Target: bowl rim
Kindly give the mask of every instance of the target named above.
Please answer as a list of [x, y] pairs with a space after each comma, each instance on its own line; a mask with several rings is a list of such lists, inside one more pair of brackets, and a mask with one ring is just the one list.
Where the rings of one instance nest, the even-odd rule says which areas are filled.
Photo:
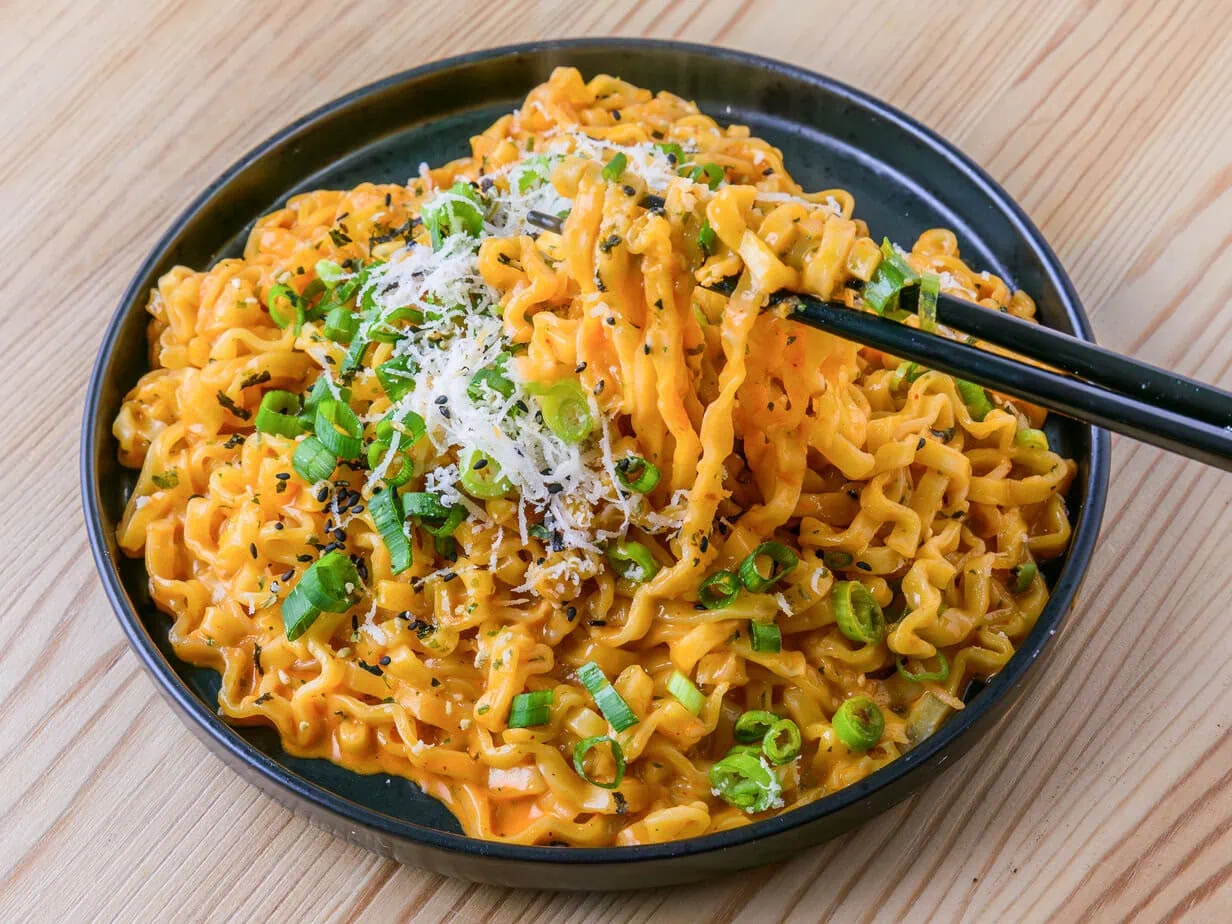
[[489, 48], [428, 62], [359, 87], [310, 111], [246, 152], [217, 177], [180, 212], [150, 250], [125, 289], [104, 334], [87, 387], [82, 426], [80, 470], [83, 513], [92, 554], [107, 597], [135, 654], [183, 719], [192, 719], [198, 736], [313, 808], [386, 836], [457, 855], [476, 855], [518, 862], [565, 864], [571, 866], [618, 865], [703, 855], [779, 835], [843, 811], [929, 763], [1000, 703], [1003, 696], [1020, 682], [1056, 633], [1088, 569], [1102, 520], [1108, 490], [1110, 444], [1107, 432], [1091, 426], [1085, 502], [1079, 509], [1068, 552], [1049, 601], [1025, 644], [965, 709], [917, 747], [854, 784], [782, 814], [732, 829], [682, 840], [629, 847], [568, 847], [527, 846], [479, 839], [410, 822], [373, 810], [307, 780], [244, 740], [184, 683], [154, 642], [123, 585], [103, 528], [96, 458], [100, 397], [117, 339], [127, 315], [141, 306], [145, 279], [165, 257], [178, 234], [215, 195], [252, 164], [331, 114], [404, 82], [434, 73], [501, 57], [587, 49], [630, 50], [709, 56], [755, 67], [803, 81], [890, 122], [960, 170], [1002, 209], [1017, 233], [1028, 239], [1044, 258], [1043, 267], [1079, 337], [1094, 342], [1091, 326], [1072, 282], [1050, 246], [1018, 203], [976, 163], [925, 125], [879, 99], [815, 71], [753, 53], [695, 43], [659, 39], [604, 37], [536, 41]]

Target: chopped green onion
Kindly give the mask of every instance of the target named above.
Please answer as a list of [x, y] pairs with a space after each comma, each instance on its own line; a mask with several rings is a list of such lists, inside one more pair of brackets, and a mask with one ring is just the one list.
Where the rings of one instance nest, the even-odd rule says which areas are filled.
[[540, 187], [548, 182], [556, 159], [548, 155], [541, 154], [526, 158], [516, 165], [511, 174], [511, 179], [517, 186], [519, 192], [523, 194], [534, 188]]
[[705, 703], [705, 697], [691, 680], [678, 670], [674, 670], [667, 683], [668, 692], [689, 712], [695, 716], [699, 715]]
[[782, 639], [781, 632], [777, 624], [752, 621], [750, 625], [750, 634], [752, 650], [757, 652], [772, 653], [780, 652], [782, 647]]
[[628, 705], [608, 680], [602, 670], [594, 661], [583, 664], [577, 671], [577, 677], [593, 698], [602, 713], [617, 733], [623, 731], [640, 721]]
[[155, 486], [162, 490], [169, 490], [178, 486], [179, 482], [179, 476], [175, 469], [169, 469], [165, 472], [151, 474], [151, 480]]
[[589, 400], [579, 381], [575, 379], [565, 379], [555, 383], [537, 395], [544, 421], [558, 439], [570, 444], [578, 444], [595, 429], [595, 421], [591, 413]]
[[678, 143], [665, 142], [655, 143], [655, 146], [670, 158], [674, 158], [673, 164], [678, 165], [683, 164], [685, 157], [685, 153], [682, 147]]
[[300, 402], [297, 396], [283, 390], [272, 390], [263, 395], [255, 420], [255, 428], [258, 432], [269, 433], [286, 437], [295, 437], [309, 429], [298, 415], [300, 411]]
[[1029, 449], [1048, 451], [1049, 447], [1047, 436], [1042, 430], [1029, 428], [1019, 429], [1015, 434], [1014, 439], [1014, 444]]
[[356, 603], [352, 590], [361, 584], [356, 568], [347, 555], [340, 551], [332, 551], [321, 557], [308, 568], [281, 605], [286, 639], [293, 641], [300, 637], [323, 612], [342, 613]]
[[413, 492], [402, 495], [403, 508], [407, 516], [418, 518], [423, 528], [438, 540], [438, 549], [441, 540], [449, 539], [461, 523], [466, 519], [467, 511], [463, 505], [448, 507], [444, 506], [437, 495], [424, 492]]
[[459, 481], [463, 489], [473, 497], [480, 499], [490, 499], [504, 497], [512, 491], [513, 485], [502, 473], [500, 465], [488, 455], [478, 450], [470, 450], [462, 454], [459, 460], [460, 477]]
[[[317, 408], [321, 401], [334, 396], [330, 386], [330, 380], [326, 374], [318, 376], [305, 398], [300, 416], [304, 422], [306, 429], [311, 430], [315, 422]], [[340, 401], [349, 402], [351, 395], [350, 388], [339, 388]]]
[[[795, 568], [799, 560], [793, 551], [781, 543], [772, 541], [760, 544], [744, 560], [739, 567], [739, 577], [745, 588], [754, 593], [765, 592]], [[771, 564], [768, 576], [762, 575], [758, 567], [758, 559], [762, 557], [770, 558]]]
[[1034, 580], [1038, 572], [1038, 566], [1033, 562], [1025, 562], [1014, 567], [1012, 570], [1014, 577], [1014, 582], [1012, 586], [1013, 592], [1018, 593], [1023, 593], [1028, 589]]
[[378, 440], [392, 440], [393, 435], [396, 431], [404, 438], [403, 444], [409, 447], [419, 440], [426, 432], [426, 425], [422, 417], [411, 409], [405, 409], [400, 412], [390, 411], [378, 421], [375, 427], [376, 436]]
[[713, 791], [730, 804], [748, 813], [760, 812], [771, 808], [779, 798], [781, 787], [777, 777], [759, 756], [734, 749], [710, 768], [709, 778]]
[[626, 456], [614, 463], [618, 481], [626, 489], [637, 493], [646, 494], [653, 490], [659, 483], [661, 476], [659, 468], [640, 456]]
[[627, 163], [627, 156], [622, 152], [618, 152], [612, 158], [604, 167], [602, 171], [602, 178], [607, 181], [612, 182], [617, 182], [625, 170]]
[[[622, 748], [616, 740], [608, 736], [595, 736], [581, 739], [575, 746], [573, 757], [573, 762], [576, 772], [587, 782], [604, 789], [614, 790], [619, 787], [625, 775], [626, 763]], [[615, 765], [615, 771], [613, 779], [609, 782], [598, 781], [590, 776], [585, 769], [584, 760], [589, 751], [603, 743], [609, 744]]]
[[550, 707], [553, 701], [553, 690], [542, 690], [517, 695], [513, 698], [507, 723], [508, 728], [524, 728], [545, 725], [550, 721]]
[[483, 232], [483, 202], [474, 187], [462, 180], [456, 180], [445, 196], [438, 196], [422, 208], [421, 215], [424, 225], [429, 232], [432, 248], [439, 251], [445, 238], [455, 234], [465, 234], [476, 238]]
[[404, 508], [408, 516], [435, 518], [446, 518], [454, 508], [443, 505], [438, 495], [425, 492], [414, 492], [403, 495]]
[[904, 382], [908, 384], [913, 383], [930, 370], [914, 362], [903, 362], [895, 369], [895, 374], [900, 382]]
[[679, 171], [680, 175], [686, 177], [692, 181], [698, 183], [705, 182], [711, 190], [716, 190], [725, 177], [722, 167], [712, 162], [701, 164], [695, 164], [687, 166]]
[[344, 306], [340, 306], [329, 311], [325, 318], [325, 322], [322, 332], [327, 339], [337, 343], [350, 343], [358, 330], [358, 321], [349, 309]]
[[717, 234], [709, 223], [708, 218], [704, 218], [698, 234], [697, 241], [699, 247], [705, 256], [709, 256], [713, 254], [717, 247]]
[[881, 248], [883, 257], [871, 279], [864, 289], [864, 302], [881, 314], [897, 309], [900, 291], [907, 286], [916, 284], [919, 280], [918, 276], [892, 246], [888, 238], [884, 238]]
[[413, 561], [413, 553], [411, 543], [404, 530], [405, 517], [398, 493], [392, 486], [371, 495], [368, 505], [374, 524], [381, 535], [390, 556], [391, 571], [395, 576], [410, 567]]
[[[293, 325], [294, 333], [298, 335], [305, 320], [304, 302], [301, 296], [288, 286], [280, 284], [271, 287], [267, 296], [267, 304], [270, 316], [276, 325], [283, 329]], [[289, 316], [283, 313], [277, 304], [277, 299], [286, 299], [291, 312]]]
[[514, 384], [508, 377], [505, 372], [506, 363], [510, 357], [508, 353], [502, 353], [493, 366], [482, 368], [472, 376], [467, 389], [468, 398], [477, 403], [487, 397], [489, 391], [497, 394], [506, 399], [512, 397], [515, 389]]
[[884, 637], [886, 629], [883, 612], [868, 588], [859, 581], [841, 581], [835, 583], [831, 590], [831, 599], [836, 622], [843, 635], [853, 641], [865, 644], [878, 644]]
[[733, 736], [737, 742], [745, 744], [753, 744], [762, 741], [767, 733], [780, 718], [773, 713], [765, 710], [754, 710], [743, 713], [737, 720], [733, 729]]
[[701, 584], [698, 591], [699, 602], [707, 609], [714, 610], [725, 608], [735, 601], [742, 587], [739, 577], [733, 572], [726, 570], [721, 570], [707, 577]]
[[373, 325], [369, 335], [372, 342], [395, 343], [407, 336], [407, 331], [393, 327], [394, 323], [405, 322], [418, 325], [424, 321], [424, 313], [410, 306], [394, 309], [378, 323]]
[[864, 696], [857, 696], [844, 701], [833, 716], [832, 724], [838, 738], [845, 746], [854, 751], [867, 751], [878, 743], [884, 730], [884, 718], [882, 712], [872, 700]]
[[343, 459], [353, 459], [359, 456], [362, 448], [362, 424], [348, 404], [329, 398], [321, 401], [316, 410], [314, 430], [318, 439], [337, 457]]
[[[413, 476], [414, 464], [410, 457], [400, 448], [395, 455], [382, 478], [389, 487], [398, 487], [404, 485]], [[375, 469], [391, 450], [391, 440], [378, 439], [369, 444], [367, 455], [369, 468]]]
[[847, 552], [842, 550], [830, 550], [823, 553], [822, 558], [825, 565], [832, 570], [838, 570], [850, 568], [854, 563], [854, 556]]
[[409, 356], [403, 355], [394, 358], [378, 365], [375, 370], [377, 380], [391, 401], [396, 403], [407, 394], [415, 388], [414, 376], [418, 369]]
[[321, 259], [315, 265], [315, 271], [318, 278], [327, 289], [333, 289], [346, 275], [346, 271], [337, 263], [331, 260]]
[[324, 316], [336, 308], [347, 304], [355, 294], [366, 282], [371, 271], [378, 263], [370, 263], [348, 278], [342, 279], [333, 286], [327, 286], [328, 292], [311, 311], [311, 315], [317, 317]]
[[940, 293], [940, 277], [933, 273], [923, 273], [921, 277], [919, 297], [917, 311], [920, 321], [920, 329], [927, 332], [935, 331], [937, 324], [937, 315], [938, 297]]
[[611, 568], [618, 576], [636, 583], [645, 583], [651, 580], [659, 570], [660, 566], [646, 546], [636, 541], [618, 541], [609, 546], [606, 553], [607, 560]]
[[298, 445], [292, 457], [292, 467], [307, 483], [314, 484], [331, 477], [337, 465], [337, 457], [316, 436], [310, 436]]
[[905, 659], [900, 655], [896, 657], [896, 671], [908, 681], [917, 682], [931, 681], [944, 682], [949, 678], [949, 663], [944, 652], [938, 649], [936, 656], [939, 664], [935, 671], [922, 671], [918, 673], [913, 673], [907, 670]]
[[773, 724], [762, 739], [762, 751], [772, 764], [779, 765], [785, 764], [799, 756], [802, 749], [802, 736], [799, 728], [795, 722], [789, 719], [780, 719]]
[[955, 378], [954, 382], [961, 398], [966, 406], [971, 417], [977, 421], [983, 421], [988, 413], [993, 410], [993, 406], [986, 391], [983, 387], [967, 381]]
[[547, 527], [541, 523], [529, 524], [527, 531], [528, 535], [545, 542], [551, 540], [551, 534]]

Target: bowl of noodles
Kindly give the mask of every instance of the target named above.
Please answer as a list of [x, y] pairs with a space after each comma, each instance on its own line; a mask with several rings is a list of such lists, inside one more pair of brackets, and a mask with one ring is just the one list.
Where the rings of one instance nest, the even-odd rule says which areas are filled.
[[941, 291], [1089, 338], [1085, 316], [1062, 267], [1024, 213], [978, 168], [906, 115], [813, 73], [740, 53], [674, 43], [602, 39], [503, 48], [425, 66], [355, 92], [298, 121], [238, 162], [186, 210], [137, 273], [105, 338], [87, 400], [82, 457], [83, 505], [100, 575], [133, 647], [184, 721], [242, 775], [292, 808], [382, 854], [455, 876], [552, 888], [634, 887], [684, 881], [781, 858], [847, 829], [916, 791], [1009, 706], [1075, 596], [1097, 534], [1107, 483], [1107, 436], [1029, 405], [804, 326], [770, 304], [774, 291], [800, 291], [919, 325], [896, 299], [906, 285]]

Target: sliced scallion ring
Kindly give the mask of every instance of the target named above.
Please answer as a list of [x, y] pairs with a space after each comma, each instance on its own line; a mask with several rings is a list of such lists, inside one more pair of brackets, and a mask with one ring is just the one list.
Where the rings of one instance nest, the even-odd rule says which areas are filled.
[[733, 736], [737, 742], [745, 744], [754, 744], [762, 741], [769, 730], [779, 721], [779, 717], [773, 713], [765, 710], [752, 710], [744, 713], [737, 719], [733, 729]]
[[668, 692], [688, 711], [695, 716], [699, 715], [705, 703], [705, 698], [695, 684], [679, 670], [674, 670], [667, 683]]
[[836, 622], [841, 633], [852, 641], [864, 644], [879, 644], [884, 637], [886, 629], [884, 615], [869, 589], [859, 581], [840, 581], [833, 585], [831, 591], [831, 601]]
[[463, 453], [459, 459], [460, 485], [468, 494], [478, 499], [489, 499], [505, 497], [512, 491], [513, 485], [502, 473], [500, 466], [495, 460], [481, 451], [472, 449]]
[[802, 736], [799, 728], [795, 722], [789, 719], [779, 719], [768, 729], [762, 740], [762, 751], [771, 763], [778, 765], [786, 764], [800, 755], [802, 748]]
[[390, 569], [392, 574], [396, 575], [408, 569], [413, 561], [413, 552], [411, 543], [404, 530], [405, 517], [398, 493], [393, 487], [387, 487], [383, 490], [373, 493], [368, 503], [368, 507], [375, 525], [382, 538], [390, 557]]
[[508, 728], [525, 728], [546, 725], [550, 720], [550, 708], [553, 702], [553, 690], [542, 690], [517, 695], [513, 697], [507, 724]]
[[337, 457], [343, 459], [353, 459], [359, 456], [362, 448], [362, 423], [348, 404], [331, 398], [324, 399], [317, 405], [314, 428], [317, 438]]
[[781, 785], [776, 775], [764, 762], [760, 756], [734, 749], [710, 767], [709, 778], [713, 791], [730, 804], [749, 813], [765, 811], [773, 806], [781, 793]]
[[617, 575], [635, 583], [645, 583], [651, 580], [659, 570], [660, 566], [646, 546], [636, 541], [617, 541], [609, 545], [606, 554], [607, 563]]
[[[782, 543], [771, 541], [760, 544], [744, 560], [739, 567], [740, 580], [746, 589], [754, 593], [761, 593], [766, 591], [794, 569], [798, 563], [798, 559], [794, 552]], [[769, 558], [771, 565], [768, 575], [763, 576], [758, 567], [758, 560], [763, 557]]]
[[1026, 591], [1034, 580], [1038, 572], [1038, 566], [1033, 562], [1025, 562], [1014, 567], [1012, 571], [1014, 578], [1012, 589], [1014, 593], [1022, 593]]
[[780, 652], [782, 647], [782, 636], [778, 624], [753, 621], [750, 624], [750, 640], [752, 650], [756, 652], [771, 653]]
[[300, 402], [297, 396], [283, 390], [271, 390], [263, 395], [255, 420], [255, 429], [260, 432], [287, 437], [295, 437], [306, 431], [307, 427], [298, 415], [300, 411]]
[[908, 681], [919, 682], [932, 681], [942, 683], [949, 678], [949, 663], [944, 652], [938, 649], [936, 655], [938, 663], [937, 669], [933, 671], [923, 671], [914, 673], [907, 670], [905, 659], [900, 655], [896, 657], [896, 671]]
[[625, 489], [638, 493], [645, 494], [653, 490], [659, 483], [661, 476], [660, 469], [640, 456], [633, 455], [624, 457], [615, 462], [615, 468], [618, 480]]
[[741, 583], [739, 577], [733, 572], [726, 570], [721, 570], [707, 577], [701, 584], [698, 591], [699, 602], [707, 609], [714, 610], [725, 608], [735, 601], [741, 589]]
[[293, 641], [300, 637], [323, 612], [342, 613], [354, 605], [353, 589], [359, 586], [360, 581], [356, 568], [347, 555], [340, 551], [332, 551], [321, 557], [308, 568], [284, 600], [281, 607], [285, 633], [288, 640]]
[[582, 665], [577, 671], [578, 678], [594, 699], [601, 712], [616, 731], [621, 732], [635, 724], [639, 721], [636, 715], [616, 690], [598, 665], [592, 661]]
[[861, 752], [869, 750], [879, 742], [884, 730], [884, 717], [878, 706], [866, 696], [857, 696], [846, 700], [840, 706], [833, 717], [832, 725], [840, 741], [851, 750]]
[[[574, 749], [573, 762], [576, 772], [587, 782], [604, 789], [613, 790], [617, 789], [623, 780], [626, 768], [625, 756], [619, 743], [611, 736], [591, 736], [578, 741]], [[590, 776], [585, 768], [585, 758], [592, 749], [603, 744], [608, 745], [615, 765], [613, 779], [609, 781], [600, 781]]]
[[308, 484], [314, 484], [329, 478], [333, 473], [337, 465], [337, 458], [316, 436], [310, 436], [298, 445], [292, 457], [292, 467]]

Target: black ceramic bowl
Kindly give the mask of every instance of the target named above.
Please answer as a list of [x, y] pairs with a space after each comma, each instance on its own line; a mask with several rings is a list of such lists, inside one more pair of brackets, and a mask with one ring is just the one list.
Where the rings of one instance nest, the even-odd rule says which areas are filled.
[[159, 276], [176, 263], [201, 268], [238, 253], [253, 221], [296, 193], [318, 187], [350, 187], [362, 181], [405, 182], [423, 160], [435, 164], [469, 153], [468, 138], [511, 109], [556, 66], [572, 64], [588, 76], [604, 72], [691, 99], [721, 123], [740, 122], [782, 149], [791, 172], [808, 189], [839, 186], [854, 192], [859, 214], [878, 232], [906, 242], [928, 227], [945, 226], [957, 232], [964, 257], [1034, 295], [1045, 324], [1090, 339], [1091, 331], [1070, 281], [1038, 230], [1001, 188], [954, 148], [904, 115], [852, 89], [802, 69], [734, 51], [676, 43], [599, 39], [543, 43], [481, 52], [417, 68], [356, 91], [310, 114], [253, 150], [212, 184], [175, 222], [134, 276], [105, 335], [89, 387], [84, 419], [81, 469], [84, 510], [94, 556], [112, 605], [137, 655], [186, 724], [236, 771], [285, 805], [375, 851], [433, 871], [505, 885], [584, 889], [645, 887], [693, 880], [782, 858], [849, 829], [915, 792], [977, 740], [1021, 693], [1026, 675], [1068, 610], [1089, 562], [1103, 511], [1108, 473], [1108, 439], [1103, 432], [1055, 417], [1048, 427], [1051, 441], [1080, 464], [1070, 499], [1075, 528], [1070, 553], [1049, 572], [1054, 595], [1035, 628], [1002, 673], [969, 697], [968, 708], [908, 755], [847, 789], [786, 814], [732, 831], [684, 841], [634, 848], [560, 848], [511, 846], [467, 838], [444, 808], [401, 778], [356, 775], [330, 763], [288, 756], [269, 729], [229, 727], [215, 715], [218, 676], [175, 659], [166, 639], [169, 620], [149, 602], [144, 567], [119, 555], [113, 535], [134, 478], [118, 464], [111, 426], [123, 396], [147, 369], [144, 301]]

